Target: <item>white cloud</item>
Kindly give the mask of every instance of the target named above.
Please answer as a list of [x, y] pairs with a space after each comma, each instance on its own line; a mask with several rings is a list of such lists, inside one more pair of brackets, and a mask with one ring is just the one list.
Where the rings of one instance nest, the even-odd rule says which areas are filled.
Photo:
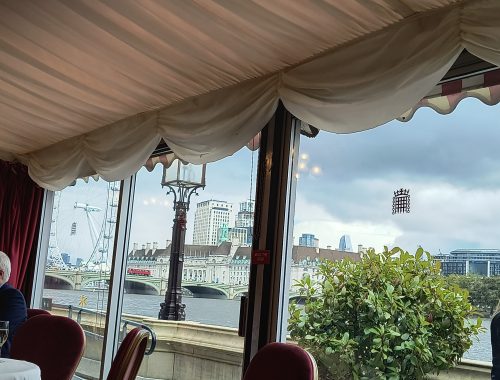
[[385, 245], [392, 245], [397, 237], [403, 233], [394, 224], [385, 222], [379, 223], [361, 220], [353, 222], [344, 221], [332, 215], [326, 210], [325, 206], [314, 202], [298, 193], [296, 204], [295, 224], [294, 229], [294, 243], [298, 244], [298, 238], [304, 233], [312, 233], [319, 239], [320, 247], [325, 247], [329, 245], [334, 248], [338, 248], [340, 237], [345, 234], [350, 235], [353, 248], [356, 252], [358, 243], [367, 247], [373, 247], [379, 250]]
[[[412, 252], [420, 245], [432, 253], [447, 252], [454, 249], [471, 247], [482, 248], [500, 248], [500, 237], [498, 233], [500, 229], [500, 189], [476, 187], [472, 188], [457, 186], [437, 180], [430, 181], [419, 178], [405, 184], [405, 188], [410, 188], [411, 208], [409, 213], [392, 215], [392, 196], [395, 189], [392, 179], [355, 179], [345, 186], [349, 191], [331, 189], [328, 183], [316, 183], [314, 194], [310, 188], [298, 192], [297, 197], [294, 238], [297, 243], [301, 233], [313, 233], [319, 238], [321, 247], [329, 245], [337, 248], [340, 237], [344, 234], [350, 235], [354, 249], [359, 244], [380, 249], [385, 245], [391, 246], [397, 245]], [[324, 202], [327, 197], [333, 202]], [[319, 193], [324, 193], [320, 198]]]

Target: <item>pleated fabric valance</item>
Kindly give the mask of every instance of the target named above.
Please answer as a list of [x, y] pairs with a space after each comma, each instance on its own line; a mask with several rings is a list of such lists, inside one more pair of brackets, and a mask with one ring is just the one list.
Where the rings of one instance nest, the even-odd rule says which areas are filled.
[[[1, 3], [0, 8], [1, 57], [0, 62], [0, 158], [20, 160], [28, 165], [30, 175], [39, 184], [49, 189], [61, 189], [79, 177], [97, 174], [108, 181], [123, 179], [140, 169], [162, 137], [178, 158], [194, 163], [210, 162], [232, 154], [251, 140], [273, 115], [280, 99], [290, 112], [303, 121], [325, 131], [348, 133], [369, 129], [398, 117], [416, 104], [438, 83], [464, 48], [485, 61], [500, 65], [500, 0], [410, 0], [402, 2], [388, 0], [375, 2], [353, 1], [334, 6], [321, 2], [215, 2], [111, 2], [104, 5], [96, 2], [37, 2], [35, 6], [24, 1]], [[128, 112], [135, 115], [122, 118]]]

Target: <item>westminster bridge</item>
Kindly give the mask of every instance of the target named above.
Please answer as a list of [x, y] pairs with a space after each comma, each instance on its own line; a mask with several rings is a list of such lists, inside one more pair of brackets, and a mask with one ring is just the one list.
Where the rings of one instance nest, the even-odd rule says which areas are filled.
[[[57, 269], [47, 269], [45, 275], [45, 286], [49, 288], [76, 290], [93, 289], [101, 287], [105, 284], [109, 283], [110, 275], [97, 272], [87, 271], [77, 271]], [[248, 285], [233, 285], [218, 283], [183, 281], [181, 286], [191, 293], [193, 297], [206, 298], [213, 298], [234, 299], [246, 293], [248, 289]], [[161, 295], [166, 293], [168, 283], [168, 279], [164, 278], [127, 274], [125, 281], [125, 291], [129, 293], [133, 293], [155, 295]]]

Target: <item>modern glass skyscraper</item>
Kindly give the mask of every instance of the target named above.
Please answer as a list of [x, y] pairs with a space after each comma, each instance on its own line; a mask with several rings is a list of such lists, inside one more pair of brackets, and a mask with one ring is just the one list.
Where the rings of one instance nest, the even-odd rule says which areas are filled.
[[343, 235], [340, 240], [339, 245], [339, 251], [353, 252], [351, 240], [349, 235]]
[[308, 247], [318, 248], [319, 246], [319, 239], [316, 238], [314, 234], [302, 234], [302, 235], [299, 239], [299, 246]]

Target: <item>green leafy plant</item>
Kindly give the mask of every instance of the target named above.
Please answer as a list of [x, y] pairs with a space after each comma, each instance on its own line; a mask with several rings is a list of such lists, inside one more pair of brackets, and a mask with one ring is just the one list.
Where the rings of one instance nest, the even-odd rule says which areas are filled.
[[495, 276], [489, 277], [474, 275], [469, 275], [465, 276], [461, 275], [451, 275], [446, 277], [447, 281], [451, 284], [455, 284], [464, 289], [468, 290], [469, 294], [469, 300], [473, 306], [474, 306], [485, 316], [489, 317], [493, 315], [497, 309], [497, 308], [500, 303], [500, 276]]
[[399, 248], [386, 249], [380, 254], [370, 249], [357, 263], [347, 259], [338, 262], [324, 261], [319, 265], [317, 281], [307, 277], [295, 284], [306, 303], [302, 305], [292, 303], [290, 307], [290, 334], [299, 344], [309, 349], [318, 360], [320, 365], [334, 375], [333, 379], [379, 379], [398, 380], [424, 379], [426, 374], [438, 372], [456, 365], [464, 353], [472, 345], [472, 336], [477, 335], [481, 328], [481, 318], [472, 323], [469, 318], [475, 314], [475, 308], [468, 302], [468, 293], [455, 284], [451, 284], [439, 275], [439, 263], [432, 260], [431, 255], [420, 248], [413, 255]]

